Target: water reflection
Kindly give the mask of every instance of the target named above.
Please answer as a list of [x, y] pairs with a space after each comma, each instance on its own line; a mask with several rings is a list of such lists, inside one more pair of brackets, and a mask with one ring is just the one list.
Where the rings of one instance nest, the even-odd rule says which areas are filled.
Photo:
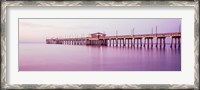
[[19, 70], [22, 71], [180, 71], [181, 69], [181, 50], [179, 49], [172, 49], [168, 47], [164, 48], [160, 48], [136, 47], [129, 48], [125, 47], [117, 47], [95, 46], [84, 46], [62, 45], [57, 45], [37, 44], [20, 44], [19, 53]]

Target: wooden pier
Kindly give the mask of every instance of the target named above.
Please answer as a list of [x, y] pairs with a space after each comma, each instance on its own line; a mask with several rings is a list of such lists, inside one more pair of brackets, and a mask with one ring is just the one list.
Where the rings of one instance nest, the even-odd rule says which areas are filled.
[[166, 41], [165, 41], [168, 36], [170, 39], [170, 47], [173, 48], [173, 47], [176, 48], [176, 47], [180, 48], [181, 44], [181, 33], [179, 32], [175, 32], [173, 33], [166, 33], [148, 34], [143, 34], [131, 35], [107, 36], [105, 34], [101, 33], [95, 33], [90, 35], [90, 37], [72, 38], [56, 38], [46, 39], [46, 44], [59, 44], [76, 45], [88, 45], [103, 46], [107, 46], [124, 47], [152, 47], [154, 46], [153, 41], [155, 38], [156, 42], [155, 47], [165, 48], [166, 46]]

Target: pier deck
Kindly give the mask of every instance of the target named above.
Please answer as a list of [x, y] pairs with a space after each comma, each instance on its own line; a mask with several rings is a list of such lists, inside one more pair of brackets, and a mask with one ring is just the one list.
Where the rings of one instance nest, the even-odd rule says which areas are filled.
[[46, 39], [46, 44], [60, 44], [77, 45], [93, 45], [110, 46], [120, 46], [137, 47], [135, 46], [140, 47], [144, 46], [150, 47], [148, 46], [153, 47], [153, 40], [155, 37], [156, 41], [156, 47], [160, 46], [161, 47], [165, 47], [166, 45], [165, 41], [166, 37], [170, 37], [170, 46], [172, 49], [173, 45], [176, 49], [177, 44], [180, 49], [180, 45], [181, 33], [179, 32], [176, 32], [172, 33], [164, 33], [150, 34], [146, 34], [128, 35], [122, 35], [110, 36], [106, 36], [90, 37], [71, 38], [56, 38]]

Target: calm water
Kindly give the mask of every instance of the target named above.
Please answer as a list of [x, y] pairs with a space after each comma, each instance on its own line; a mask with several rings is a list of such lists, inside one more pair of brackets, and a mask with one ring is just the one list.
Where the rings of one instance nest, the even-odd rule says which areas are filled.
[[135, 48], [109, 47], [87, 46], [64, 45], [48, 44], [40, 44], [23, 43], [19, 44], [19, 71], [180, 71], [181, 69], [181, 50], [179, 49], [172, 49], [168, 46], [164, 49], [148, 48], [150, 49], [144, 48]]

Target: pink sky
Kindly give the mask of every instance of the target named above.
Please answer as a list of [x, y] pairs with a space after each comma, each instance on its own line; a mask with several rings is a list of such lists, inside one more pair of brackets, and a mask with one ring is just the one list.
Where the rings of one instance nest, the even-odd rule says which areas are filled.
[[178, 19], [173, 18], [175, 19], [19, 19], [19, 42], [45, 42], [46, 37], [47, 38], [68, 37], [77, 37], [86, 36], [91, 33], [100, 32], [104, 32], [108, 35], [114, 35], [116, 34], [116, 30], [118, 31], [118, 35], [131, 35], [131, 31], [134, 27], [134, 33], [137, 34], [148, 34], [152, 32], [152, 27], [153, 29], [153, 33], [155, 33], [155, 28], [157, 25], [158, 29], [157, 33], [177, 32], [179, 32], [179, 26], [181, 23], [181, 19], [176, 18]]

